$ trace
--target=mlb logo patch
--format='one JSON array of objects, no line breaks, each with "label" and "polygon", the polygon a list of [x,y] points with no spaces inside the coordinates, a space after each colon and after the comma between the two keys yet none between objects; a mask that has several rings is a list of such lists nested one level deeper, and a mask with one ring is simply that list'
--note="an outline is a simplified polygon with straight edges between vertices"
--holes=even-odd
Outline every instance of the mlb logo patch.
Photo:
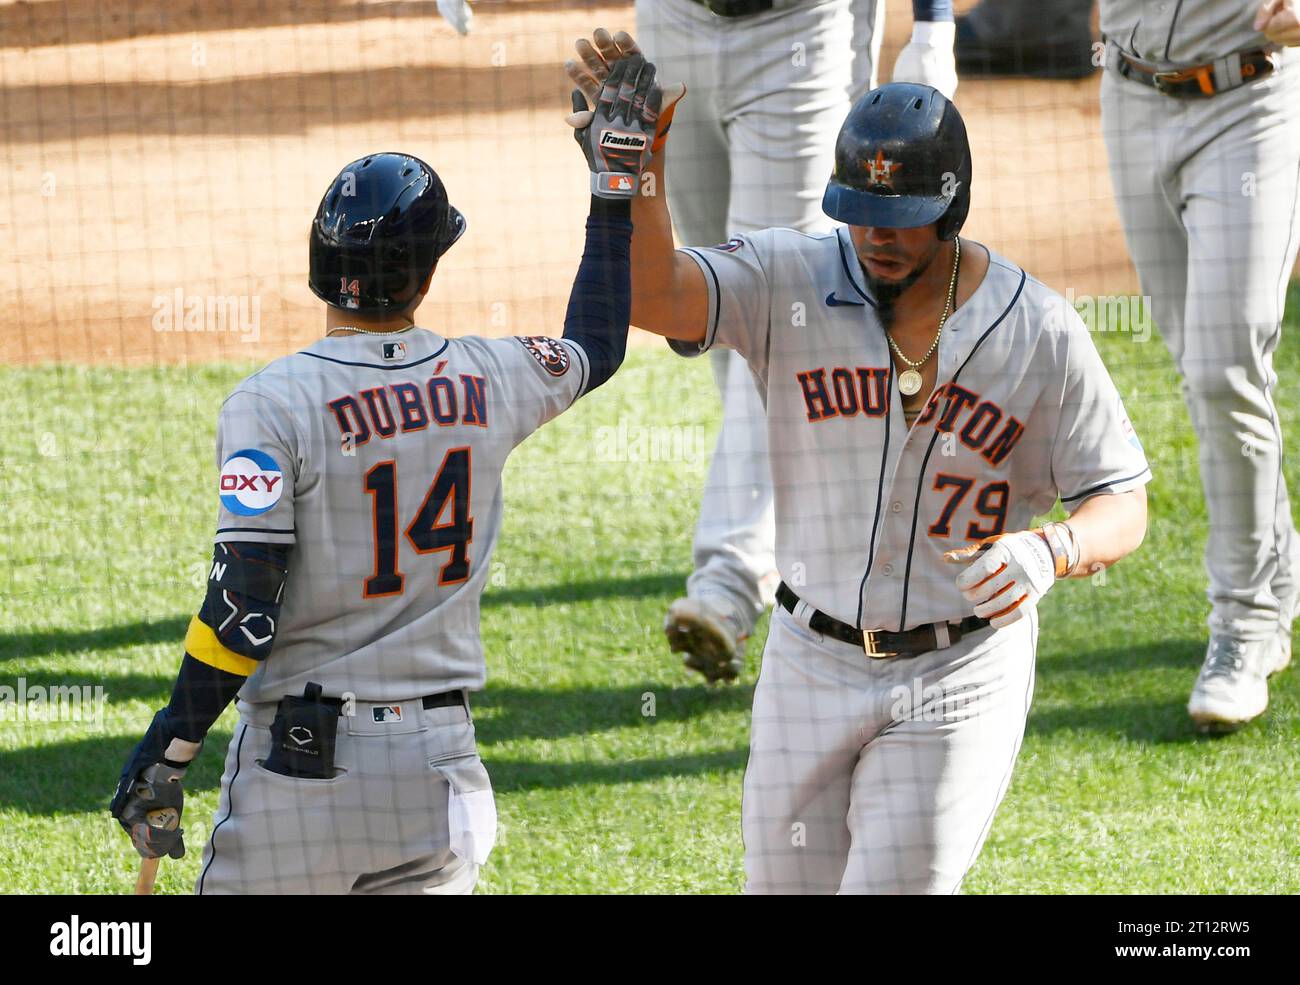
[{"label": "mlb logo patch", "polygon": [[635,188],[632,178],[626,174],[606,173],[599,176],[598,180],[601,187],[606,192],[624,195],[634,194]]},{"label": "mlb logo patch", "polygon": [[373,721],[380,724],[401,722],[403,718],[402,710],[400,705],[389,705],[387,706],[375,706],[372,710]]},{"label": "mlb logo patch", "polygon": [[390,361],[401,361],[405,359],[407,354],[407,349],[405,343],[401,341],[392,341],[382,343],[382,359]]}]

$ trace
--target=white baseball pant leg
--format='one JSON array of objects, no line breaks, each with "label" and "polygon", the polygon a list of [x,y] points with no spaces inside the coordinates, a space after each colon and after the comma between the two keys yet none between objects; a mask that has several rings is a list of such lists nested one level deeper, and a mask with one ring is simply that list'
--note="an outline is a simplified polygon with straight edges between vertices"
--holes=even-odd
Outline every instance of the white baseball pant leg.
[{"label": "white baseball pant leg", "polygon": [[[228,749],[219,802],[195,889],[201,895],[320,895],[363,894],[389,895],[466,894],[473,892],[483,854],[475,856],[462,847],[470,841],[488,845],[495,834],[495,810],[486,806],[492,795],[487,773],[476,751],[473,725],[462,705],[424,710],[419,701],[403,702],[404,722],[375,724],[368,705],[357,703],[356,714],[339,720],[335,763],[339,773],[332,780],[292,777],[270,772],[262,765],[271,750],[270,726],[276,706],[239,703],[240,720]],[[470,813],[478,826],[471,832],[459,830]]]},{"label": "white baseball pant leg", "polygon": [[853,19],[853,65],[850,101],[854,104],[862,95],[878,86],[880,57],[885,29],[887,3],[883,0],[850,0]]},{"label": "white baseball pant leg", "polygon": [[1300,246],[1300,60],[1290,53],[1282,71],[1268,79],[1202,100],[1172,98],[1106,71],[1102,87],[1103,124],[1117,202],[1143,294],[1151,298],[1157,323],[1182,377],[1184,396],[1199,443],[1199,468],[1210,521],[1205,560],[1209,584],[1209,629],[1245,640],[1265,639],[1290,622],[1300,538],[1296,537],[1282,465],[1283,437],[1272,391],[1277,382],[1272,359],[1280,334],[1286,287]]},{"label": "white baseball pant leg", "polygon": [[[669,201],[679,242],[708,247],[725,241],[730,235],[779,225],[815,233],[832,227],[819,205],[833,166],[833,143],[849,108],[851,16],[847,0],[823,0],[738,19],[721,18],[689,0],[637,0],[637,39],[665,82],[685,81],[689,92],[673,122],[666,162]],[[686,587],[690,597],[717,596],[729,603],[750,630],[771,600],[775,587],[774,518],[763,396],[743,360],[730,349],[710,353],[723,407],[723,420],[708,473],[693,545],[694,569]]]},{"label": "white baseball pant leg", "polygon": [[781,608],[775,611],[754,700],[750,757],[745,776],[742,811],[748,893],[849,894],[955,894],[981,848],[1010,781],[1032,695],[1037,634],[1037,612],[1003,630],[983,630],[948,648],[910,658],[870,659],[858,648],[819,635]]}]

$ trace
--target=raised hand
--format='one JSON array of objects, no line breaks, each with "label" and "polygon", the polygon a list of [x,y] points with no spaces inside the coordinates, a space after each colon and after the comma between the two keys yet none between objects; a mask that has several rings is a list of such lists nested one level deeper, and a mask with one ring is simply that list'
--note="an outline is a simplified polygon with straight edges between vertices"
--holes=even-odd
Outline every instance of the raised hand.
[{"label": "raised hand", "polygon": [[575,138],[583,149],[592,173],[591,193],[602,198],[630,198],[637,193],[640,175],[652,156],[651,146],[656,132],[662,93],[655,83],[655,69],[640,53],[619,57],[612,65],[594,96],[595,108],[588,108],[588,96],[581,87],[572,92],[573,113],[566,119],[575,129]]},{"label": "raised hand", "polygon": [[[621,59],[642,54],[634,39],[624,30],[612,35],[602,27],[594,31],[590,41],[584,38],[574,42],[578,58],[565,61],[565,72],[589,102],[596,102],[613,67]],[[675,107],[686,93],[686,87],[682,82],[659,86],[662,93],[658,111],[658,120],[650,153],[657,153],[665,143]],[[566,121],[576,128],[586,127],[590,117],[583,114],[587,106],[579,108],[575,99],[573,113]]]}]

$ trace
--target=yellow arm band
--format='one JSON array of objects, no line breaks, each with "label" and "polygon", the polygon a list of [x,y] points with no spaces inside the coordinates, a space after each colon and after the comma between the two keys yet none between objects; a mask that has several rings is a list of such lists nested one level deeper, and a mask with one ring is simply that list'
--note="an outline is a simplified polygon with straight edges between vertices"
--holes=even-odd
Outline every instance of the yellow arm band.
[{"label": "yellow arm band", "polygon": [[191,619],[184,643],[185,651],[200,662],[235,675],[246,677],[252,674],[258,665],[258,661],[235,652],[224,646],[217,638],[211,628],[196,616]]}]

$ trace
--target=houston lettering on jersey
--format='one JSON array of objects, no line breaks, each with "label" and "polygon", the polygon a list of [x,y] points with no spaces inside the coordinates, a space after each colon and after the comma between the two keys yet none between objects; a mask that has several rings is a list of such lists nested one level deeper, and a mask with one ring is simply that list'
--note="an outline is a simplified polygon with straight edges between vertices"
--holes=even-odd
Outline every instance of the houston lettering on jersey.
[{"label": "houston lettering on jersey", "polygon": [[435,374],[422,383],[406,381],[370,388],[329,401],[327,407],[331,411],[344,439],[355,445],[365,444],[373,436],[386,440],[401,432],[424,431],[432,422],[443,428],[456,425],[489,426],[486,377],[458,373],[455,378],[441,374],[445,361],[435,369]]},{"label": "houston lettering on jersey", "polygon": [[[923,426],[933,422],[938,431],[956,433],[964,445],[980,453],[993,465],[1000,465],[1024,434],[1024,425],[992,401],[981,399],[980,394],[948,381],[935,387],[914,426]],[[885,367],[819,368],[795,373],[805,402],[808,421],[818,423],[837,417],[852,417],[860,414],[870,417],[885,417],[890,391],[890,369]]]}]

